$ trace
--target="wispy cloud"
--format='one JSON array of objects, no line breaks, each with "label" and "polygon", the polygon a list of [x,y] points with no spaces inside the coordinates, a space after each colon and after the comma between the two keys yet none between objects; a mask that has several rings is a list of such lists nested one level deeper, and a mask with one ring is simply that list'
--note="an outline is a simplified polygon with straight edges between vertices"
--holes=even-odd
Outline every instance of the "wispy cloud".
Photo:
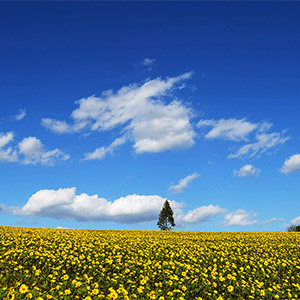
[{"label": "wispy cloud", "polygon": [[146,66],[149,72],[150,71],[152,70],[154,65],[155,65],[156,59],[145,58],[142,62],[142,64],[141,62],[142,66]]},{"label": "wispy cloud", "polygon": [[12,132],[8,132],[6,133],[0,133],[0,162],[14,162],[18,161],[18,158],[17,151],[11,147],[7,145],[12,142],[14,138],[14,133]]},{"label": "wispy cloud", "polygon": [[226,140],[239,141],[248,141],[247,136],[257,128],[260,125],[256,123],[250,123],[244,119],[240,119],[230,118],[232,119],[209,120],[200,120],[197,125],[199,128],[204,127],[213,127],[205,136],[205,138],[210,139],[215,139],[217,138]]},{"label": "wispy cloud", "polygon": [[87,98],[83,98],[76,102],[80,106],[71,113],[73,124],[48,118],[42,119],[42,125],[52,131],[58,133],[66,133],[86,129],[94,131],[105,131],[119,128],[127,134],[128,138],[134,142],[133,146],[136,153],[140,154],[147,152],[158,152],[189,147],[194,144],[195,133],[190,123],[191,111],[178,100],[174,100],[165,105],[164,101],[164,97],[172,97],[172,90],[180,87],[179,84],[192,77],[192,71],[175,77],[171,77],[164,80],[160,78],[147,81],[141,86],[134,84],[123,87],[115,93],[112,91],[107,91],[103,92],[101,97],[92,96]]},{"label": "wispy cloud", "polygon": [[125,143],[126,141],[126,137],[124,136],[116,139],[107,147],[101,146],[103,147],[98,148],[93,152],[85,154],[85,155],[83,160],[100,160],[105,158],[108,154],[112,155],[114,151],[114,149],[119,147]]},{"label": "wispy cloud", "polygon": [[184,178],[180,179],[177,185],[172,185],[167,189],[170,191],[175,194],[176,193],[181,193],[188,185],[191,181],[199,177],[200,175],[196,172],[192,174],[187,176]]},{"label": "wispy cloud", "polygon": [[81,131],[88,123],[89,122],[77,122],[76,124],[72,125],[69,124],[65,121],[61,121],[48,118],[43,118],[41,121],[42,126],[43,126],[48,129],[55,133],[59,134],[72,133]]},{"label": "wispy cloud", "polygon": [[272,148],[284,143],[290,139],[289,137],[285,137],[282,133],[272,132],[274,133],[260,133],[256,135],[256,142],[247,144],[243,146],[235,153],[231,153],[228,157],[229,159],[232,158],[240,158],[240,157],[248,155],[248,156],[253,157],[258,154],[261,154]]},{"label": "wispy cloud", "polygon": [[234,173],[236,176],[243,177],[258,176],[261,171],[260,169],[256,168],[252,165],[251,164],[247,164],[243,166],[238,170],[234,170]]},{"label": "wispy cloud", "polygon": [[300,154],[295,154],[286,159],[281,169],[279,170],[283,173],[287,175],[288,174],[293,172],[300,171]]},{"label": "wispy cloud", "polygon": [[[199,128],[208,127],[213,127],[209,132],[205,134],[205,139],[220,139],[233,141],[235,142],[249,142],[241,147],[234,153],[228,154],[228,159],[233,158],[240,158],[246,156],[252,157],[263,153],[270,149],[286,142],[290,138],[285,136],[284,131],[280,133],[276,132],[268,132],[272,125],[272,124],[268,122],[252,123],[244,119],[240,119],[230,118],[232,119],[208,120],[200,120],[197,125]],[[249,141],[252,140],[254,135],[254,141],[250,142]]]},{"label": "wispy cloud", "polygon": [[273,223],[273,222],[284,221],[283,219],[279,218],[272,218],[268,220],[264,221],[259,221],[255,219],[254,219],[258,214],[254,212],[247,212],[246,210],[242,209],[237,209],[236,211],[226,214],[223,221],[219,224],[229,227],[234,226],[240,226],[259,225],[263,225]]},{"label": "wispy cloud", "polygon": [[24,109],[20,109],[18,114],[13,117],[13,119],[18,121],[23,119],[26,115],[26,110]]}]

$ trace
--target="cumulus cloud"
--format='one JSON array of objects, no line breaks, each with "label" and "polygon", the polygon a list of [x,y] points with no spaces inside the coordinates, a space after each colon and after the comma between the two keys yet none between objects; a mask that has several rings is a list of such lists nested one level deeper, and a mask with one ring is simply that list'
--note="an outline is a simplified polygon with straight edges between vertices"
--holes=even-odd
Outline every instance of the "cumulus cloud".
[{"label": "cumulus cloud", "polygon": [[65,160],[69,159],[69,155],[64,153],[60,150],[56,148],[56,149],[49,151],[45,150],[45,148],[41,141],[35,137],[27,137],[25,138],[15,146],[8,146],[14,139],[14,132],[8,132],[6,133],[0,133],[0,162],[20,162],[24,164],[39,164],[49,166],[54,164],[55,160]]},{"label": "cumulus cloud", "polygon": [[[2,213],[11,213],[20,216],[25,216],[32,217],[36,216],[63,219],[72,218],[81,221],[104,221],[122,223],[126,224],[143,223],[157,221],[158,216],[166,199],[157,195],[138,195],[134,194],[119,198],[113,201],[110,201],[97,195],[89,195],[85,193],[77,195],[75,186],[72,188],[61,188],[57,190],[40,190],[31,196],[23,207],[8,207],[0,204],[0,212],[2,208]],[[174,211],[174,218],[177,227],[182,227],[191,224],[210,221],[210,219],[221,213],[227,211],[217,205],[202,206],[189,211],[185,214],[182,209],[186,204],[170,200],[169,201]]]},{"label": "cumulus cloud", "polygon": [[[76,196],[76,188],[68,188],[56,190],[41,190],[32,195],[24,206],[18,209],[15,209],[14,213],[19,215],[48,217],[60,219],[67,218],[73,218],[80,221],[112,221],[120,223],[141,223],[156,220],[163,204],[166,199],[159,196],[153,195],[148,196],[135,194],[120,198],[113,201],[109,201],[96,195],[90,195],[83,193]],[[173,201],[169,201],[174,209],[181,208],[183,204]]]},{"label": "cumulus cloud", "polygon": [[226,209],[222,208],[217,205],[211,205],[213,204],[206,206],[202,206],[195,209],[189,211],[184,215],[182,211],[178,211],[176,217],[176,221],[179,226],[183,227],[190,224],[200,223],[210,221],[211,218],[223,213],[226,212]]},{"label": "cumulus cloud", "polygon": [[209,120],[200,120],[197,125],[199,127],[213,127],[205,136],[205,138],[210,139],[215,139],[217,138],[226,140],[239,141],[248,141],[247,136],[254,130],[258,127],[258,123],[251,123],[243,119],[239,119],[231,118],[231,119]]},{"label": "cumulus cloud", "polygon": [[69,155],[64,153],[60,150],[56,148],[56,149],[50,151],[46,151],[43,144],[42,144],[40,140],[35,137],[25,137],[18,145],[19,153],[23,155],[24,157],[22,161],[23,164],[39,164],[48,166],[53,165],[55,160],[65,160],[69,159]]},{"label": "cumulus cloud", "polygon": [[18,121],[23,119],[26,115],[26,110],[24,109],[20,109],[18,114],[14,116],[14,120]]},{"label": "cumulus cloud", "polygon": [[260,222],[259,221],[254,219],[258,214],[254,212],[247,212],[246,210],[242,209],[237,209],[236,211],[226,214],[224,218],[224,221],[219,224],[229,227],[234,226],[260,225],[269,224],[274,222],[283,221],[283,219],[276,218],[272,218],[268,220]]},{"label": "cumulus cloud", "polygon": [[6,133],[0,133],[0,162],[14,162],[18,161],[18,156],[17,151],[13,150],[13,148],[8,146],[8,144],[12,142],[14,138],[14,136],[13,132],[8,132]]},{"label": "cumulus cloud", "polygon": [[261,154],[274,147],[284,143],[291,138],[287,137],[285,137],[282,133],[272,132],[274,133],[260,133],[256,135],[256,142],[247,144],[243,146],[235,153],[230,154],[227,158],[238,158],[247,155],[251,157],[255,156],[257,154]]},{"label": "cumulus cloud", "polygon": [[297,217],[291,220],[291,223],[294,225],[299,225],[300,223],[300,216]]},{"label": "cumulus cloud", "polygon": [[252,165],[251,164],[247,164],[243,166],[238,170],[234,170],[234,174],[237,176],[242,177],[248,177],[257,175],[258,176],[261,171],[260,169],[256,168]]},{"label": "cumulus cloud", "polygon": [[64,121],[59,121],[48,118],[42,119],[42,125],[54,132],[63,133],[82,130],[85,128],[95,131],[105,131],[117,128],[126,133],[129,139],[133,141],[134,147],[136,153],[152,152],[158,152],[189,147],[193,145],[195,133],[190,123],[191,111],[179,101],[174,99],[168,103],[163,102],[167,96],[172,96],[172,90],[180,87],[179,84],[192,77],[192,72],[188,72],[176,77],[171,77],[164,80],[160,78],[147,81],[142,85],[133,84],[128,86],[123,87],[115,93],[112,91],[104,91],[100,97],[91,96],[87,98],[83,98],[76,102],[79,107],[74,110],[71,115],[73,123],[69,124]]},{"label": "cumulus cloud", "polygon": [[281,169],[279,170],[283,173],[287,175],[287,174],[298,171],[300,170],[300,154],[296,154],[291,156],[287,159],[286,159]]},{"label": "cumulus cloud", "polygon": [[193,173],[194,174],[189,175],[182,179],[180,179],[177,185],[172,185],[169,187],[169,191],[171,191],[173,193],[181,193],[188,185],[191,181],[200,176],[197,172]]},{"label": "cumulus cloud", "polygon": [[115,148],[119,147],[125,143],[126,141],[126,137],[124,136],[119,138],[118,138],[113,141],[112,144],[107,147],[102,147],[98,148],[93,152],[85,154],[83,161],[84,160],[99,160],[103,159],[109,154],[113,154]]}]

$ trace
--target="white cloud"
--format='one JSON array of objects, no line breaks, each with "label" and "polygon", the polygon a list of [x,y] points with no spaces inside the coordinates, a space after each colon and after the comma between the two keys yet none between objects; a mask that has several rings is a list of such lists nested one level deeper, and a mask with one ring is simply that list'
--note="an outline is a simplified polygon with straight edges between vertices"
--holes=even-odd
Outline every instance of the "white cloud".
[{"label": "white cloud", "polygon": [[19,152],[20,154],[24,155],[24,160],[23,158],[22,163],[27,164],[39,164],[48,166],[53,165],[56,159],[61,160],[65,160],[69,159],[69,155],[64,153],[60,150],[56,148],[56,149],[50,151],[46,151],[43,144],[42,144],[40,140],[35,137],[26,137],[18,144]]},{"label": "white cloud", "polygon": [[64,121],[59,121],[47,118],[42,120],[42,125],[50,130],[61,133],[66,132],[83,130],[85,128],[101,131],[117,128],[125,132],[129,139],[134,142],[134,148],[136,153],[152,152],[158,152],[189,147],[194,144],[195,133],[190,123],[191,111],[179,101],[174,99],[167,104],[163,101],[166,96],[172,96],[172,90],[181,87],[177,85],[193,76],[191,72],[175,77],[171,77],[164,80],[160,78],[147,81],[141,86],[134,84],[123,87],[115,93],[112,91],[106,91],[102,93],[101,97],[92,96],[87,98],[83,98],[76,102],[80,106],[72,112],[71,116],[73,120],[73,125],[68,124]]},{"label": "white cloud", "polygon": [[56,229],[64,229],[62,230],[67,229],[71,229],[67,227],[57,226]]},{"label": "white cloud", "polygon": [[48,118],[42,118],[41,123],[43,126],[47,128],[56,133],[70,133],[75,131],[72,126],[68,124],[64,121],[55,120]]},{"label": "white cloud", "polygon": [[285,137],[283,133],[279,133],[275,132],[267,133],[267,132],[272,126],[272,124],[268,122],[252,123],[243,119],[239,119],[231,118],[231,119],[209,120],[200,120],[197,125],[199,127],[213,127],[205,136],[205,138],[210,139],[217,139],[229,140],[237,142],[243,141],[248,142],[252,133],[255,133],[254,138],[255,138],[254,142],[248,143],[240,147],[236,153],[231,153],[227,158],[239,158],[246,155],[252,157],[258,154],[261,154],[272,148],[284,143],[291,138]]},{"label": "white cloud", "polygon": [[[91,196],[84,193],[76,195],[76,188],[67,188],[56,190],[40,190],[30,197],[27,203],[21,208],[15,209],[14,213],[19,215],[36,216],[48,217],[60,219],[61,218],[73,218],[82,221],[112,221],[120,223],[140,223],[153,221],[157,219],[163,204],[166,199],[155,195],[146,196],[142,195],[129,195],[115,200],[111,202],[96,195]],[[178,209],[182,204],[174,201],[170,201],[171,205],[174,209]]]},{"label": "white cloud", "polygon": [[13,132],[9,132],[5,133],[0,133],[0,148],[3,148],[4,147],[12,141],[14,136]]},{"label": "white cloud", "polygon": [[126,137],[124,136],[119,138],[118,138],[113,141],[112,144],[107,147],[103,147],[97,148],[94,152],[85,154],[83,161],[84,160],[99,160],[103,159],[109,154],[113,154],[114,149],[122,145],[126,142]]},{"label": "white cloud", "polygon": [[274,222],[283,221],[283,219],[276,218],[272,218],[268,220],[260,222],[254,219],[258,214],[253,212],[250,212],[250,213],[245,210],[241,209],[237,209],[236,211],[226,214],[224,218],[224,221],[220,223],[220,225],[229,226],[227,227],[235,226],[239,226],[258,225],[262,225],[269,224]]},{"label": "white cloud", "polygon": [[192,174],[187,176],[184,178],[179,180],[179,183],[176,185],[171,185],[169,188],[169,190],[173,193],[181,193],[188,185],[191,181],[200,176],[197,172],[196,172]]},{"label": "white cloud", "polygon": [[157,59],[153,59],[145,58],[142,63],[142,65],[147,66],[153,66],[155,64],[156,60]]},{"label": "white cloud", "polygon": [[264,225],[265,224],[269,224],[275,222],[279,222],[280,221],[281,222],[285,220],[282,218],[277,218],[273,217],[273,218],[267,220],[260,223],[260,224]]},{"label": "white cloud", "polygon": [[26,110],[24,109],[20,109],[19,112],[20,113],[16,115],[15,114],[14,119],[18,121],[23,119],[26,115]]},{"label": "white cloud", "polygon": [[300,216],[297,217],[292,220],[291,221],[292,224],[295,225],[299,225],[300,223]]},{"label": "white cloud", "polygon": [[[156,221],[166,199],[156,195],[138,195],[134,194],[119,198],[113,201],[109,201],[96,195],[90,195],[83,193],[76,196],[76,188],[61,188],[57,190],[40,190],[31,196],[23,207],[8,207],[0,204],[0,210],[3,213],[11,213],[17,215],[32,217],[36,216],[60,219],[72,218],[81,221],[103,221],[132,224],[137,223],[144,223]],[[225,209],[221,208],[217,205],[211,205],[199,207],[184,214],[182,208],[185,204],[170,200],[169,201],[174,212],[174,218],[177,227],[182,227],[191,224],[210,221],[211,218],[226,211]]]},{"label": "white cloud", "polygon": [[247,164],[243,166],[238,170],[234,170],[234,174],[237,176],[242,177],[248,177],[258,175],[261,171],[260,169],[256,168],[252,165],[251,164]]},{"label": "white cloud", "polygon": [[300,154],[296,154],[291,156],[287,159],[286,159],[281,169],[279,170],[283,173],[287,175],[287,174],[298,171],[300,170]]},{"label": "white cloud", "polygon": [[13,147],[8,147],[8,144],[13,141],[14,136],[13,132],[9,132],[5,133],[0,133],[0,162],[14,162],[18,161],[18,156],[16,151],[11,148]]},{"label": "white cloud", "polygon": [[14,132],[8,132],[6,133],[0,133],[0,162],[20,162],[24,164],[38,164],[45,165],[49,166],[54,164],[55,160],[65,160],[69,159],[69,155],[64,153],[60,149],[55,149],[50,151],[46,151],[44,146],[38,138],[34,137],[26,137],[14,147],[9,147],[9,144],[13,141],[14,137]]},{"label": "white cloud", "polygon": [[256,135],[256,142],[247,144],[243,146],[235,153],[231,153],[228,157],[229,159],[232,158],[238,158],[247,155],[251,157],[255,156],[257,154],[261,154],[274,147],[284,143],[291,138],[287,137],[285,137],[280,133],[274,132],[272,133],[260,133]]},{"label": "white cloud", "polygon": [[258,221],[257,220],[253,220],[251,219],[258,215],[257,214],[257,213],[252,212],[248,213],[247,211],[242,209],[239,209],[234,212],[233,212],[226,214],[223,222],[220,223],[223,225],[228,226],[232,226],[243,225],[241,226],[249,225],[253,225],[258,224]]},{"label": "white cloud", "polygon": [[210,139],[215,139],[217,138],[226,140],[239,141],[248,141],[247,136],[254,130],[258,127],[258,123],[251,123],[243,119],[238,119],[233,118],[229,119],[221,119],[217,121],[213,120],[200,120],[197,125],[199,127],[213,127],[205,136],[205,138]]},{"label": "white cloud", "polygon": [[69,124],[65,121],[61,121],[48,118],[42,118],[41,123],[45,128],[49,129],[54,132],[59,134],[68,133],[78,132],[84,128],[87,124],[87,122],[79,122],[73,125],[73,126]]},{"label": "white cloud", "polygon": [[226,212],[226,209],[222,208],[217,205],[214,205],[210,204],[212,205],[198,207],[198,208],[189,211],[184,215],[180,209],[177,213],[176,220],[176,221],[179,226],[183,227],[190,224],[194,224],[197,223],[210,221],[211,218],[223,213]]}]

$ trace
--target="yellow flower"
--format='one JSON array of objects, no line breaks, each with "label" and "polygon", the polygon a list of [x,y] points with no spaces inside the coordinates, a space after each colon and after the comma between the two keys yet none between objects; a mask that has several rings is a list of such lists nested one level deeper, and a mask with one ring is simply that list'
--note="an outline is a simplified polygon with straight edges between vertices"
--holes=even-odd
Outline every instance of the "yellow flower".
[{"label": "yellow flower", "polygon": [[70,289],[68,289],[64,291],[65,295],[70,295],[71,293]]},{"label": "yellow flower", "polygon": [[99,289],[93,289],[92,292],[93,295],[97,295],[99,293]]},{"label": "yellow flower", "polygon": [[22,284],[19,289],[20,293],[23,293],[21,294],[26,293],[28,292],[28,287],[24,284]]},{"label": "yellow flower", "polygon": [[234,289],[234,287],[230,285],[230,286],[227,287],[228,292],[232,292]]},{"label": "yellow flower", "polygon": [[155,299],[156,297],[155,296],[155,292],[153,291],[151,291],[149,295],[150,297],[150,299]]},{"label": "yellow flower", "polygon": [[32,293],[29,293],[25,296],[30,299],[33,297]]}]

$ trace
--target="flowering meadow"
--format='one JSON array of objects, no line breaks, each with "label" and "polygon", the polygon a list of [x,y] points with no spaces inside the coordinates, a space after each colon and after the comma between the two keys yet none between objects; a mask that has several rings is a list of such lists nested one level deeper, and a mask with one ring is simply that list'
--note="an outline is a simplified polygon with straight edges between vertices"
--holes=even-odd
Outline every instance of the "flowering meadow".
[{"label": "flowering meadow", "polygon": [[73,300],[122,299],[198,300],[203,299],[300,299],[300,234],[283,232],[270,233],[210,232],[183,232],[90,230],[37,229],[22,228],[0,227],[0,299],[36,299],[40,300],[53,299]]}]

